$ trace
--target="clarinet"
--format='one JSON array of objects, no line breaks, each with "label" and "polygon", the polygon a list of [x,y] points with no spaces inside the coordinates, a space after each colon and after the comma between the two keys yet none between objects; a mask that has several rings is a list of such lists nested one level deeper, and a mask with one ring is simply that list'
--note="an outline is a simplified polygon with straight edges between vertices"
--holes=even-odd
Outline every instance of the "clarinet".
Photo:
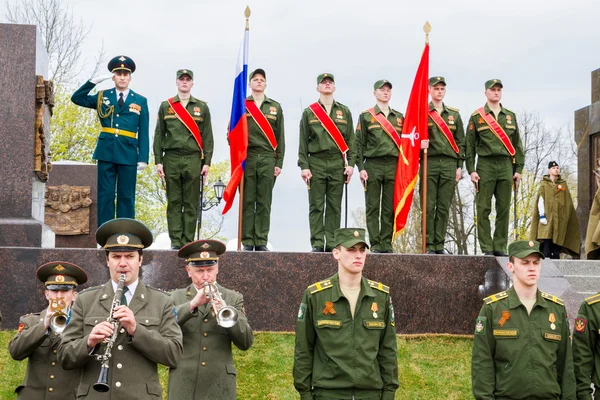
[{"label": "clarinet", "polygon": [[93,389],[99,392],[107,392],[111,389],[107,382],[108,378],[109,362],[112,355],[112,349],[117,337],[120,323],[113,317],[115,308],[121,304],[121,299],[126,277],[126,274],[121,274],[119,278],[117,289],[114,296],[110,313],[106,321],[113,325],[113,333],[109,338],[105,340],[106,345],[104,353],[96,355],[97,360],[101,362],[101,367],[98,381],[93,385]]}]

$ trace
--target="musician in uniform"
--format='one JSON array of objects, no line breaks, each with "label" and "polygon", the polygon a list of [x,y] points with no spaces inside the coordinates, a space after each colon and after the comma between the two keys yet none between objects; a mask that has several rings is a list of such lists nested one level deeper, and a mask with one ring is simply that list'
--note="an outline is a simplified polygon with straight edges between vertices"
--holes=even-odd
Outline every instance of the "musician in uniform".
[{"label": "musician in uniform", "polygon": [[[132,219],[114,219],[100,226],[96,233],[96,242],[106,250],[106,260],[111,279],[104,285],[90,288],[80,293],[73,306],[71,320],[63,334],[63,340],[58,349],[58,358],[64,369],[80,369],[81,376],[77,390],[77,398],[94,399],[128,400],[161,398],[162,390],[158,377],[157,364],[175,367],[181,358],[183,350],[181,331],[177,323],[172,300],[168,294],[145,285],[139,278],[143,257],[142,250],[152,244],[152,234],[144,224]],[[101,363],[97,358],[104,358],[110,353],[107,378],[104,382],[100,375]],[[103,383],[108,392],[97,392],[95,383]],[[122,296],[115,298],[120,281],[123,285]],[[111,315],[118,323],[114,325],[106,319]]]},{"label": "musician in uniform", "polygon": [[76,287],[87,282],[87,275],[80,267],[74,264],[62,261],[45,263],[37,271],[36,276],[45,286],[45,296],[49,303],[49,307],[41,312],[25,315],[20,318],[17,334],[9,343],[9,353],[14,360],[21,360],[28,359],[26,375],[23,382],[15,391],[19,400],[52,400],[75,399],[75,391],[78,381],[79,371],[73,370],[64,370],[57,361],[57,349],[61,339],[61,334],[69,320],[71,305],[76,296]]},{"label": "musician in uniform", "polygon": [[[248,350],[253,342],[253,334],[245,314],[242,294],[226,288],[216,282],[219,269],[219,256],[225,252],[225,244],[217,240],[199,240],[182,247],[177,254],[186,260],[185,269],[192,282],[187,288],[179,289],[171,293],[175,303],[178,318],[183,334],[184,357],[177,367],[169,369],[169,398],[180,400],[200,400],[205,399],[236,400],[236,379],[237,371],[232,360],[232,343],[241,350]],[[212,289],[218,292],[218,297],[212,297],[212,305],[207,293]],[[232,308],[218,312],[225,305]]]}]

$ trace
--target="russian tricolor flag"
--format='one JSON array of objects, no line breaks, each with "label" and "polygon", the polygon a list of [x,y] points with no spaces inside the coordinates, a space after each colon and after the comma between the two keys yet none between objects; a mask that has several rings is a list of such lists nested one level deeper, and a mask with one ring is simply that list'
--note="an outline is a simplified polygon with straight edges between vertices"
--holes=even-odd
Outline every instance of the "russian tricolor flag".
[{"label": "russian tricolor flag", "polygon": [[231,207],[235,198],[235,194],[243,176],[244,169],[247,155],[248,139],[248,132],[245,101],[246,101],[246,94],[248,70],[248,56],[249,30],[246,28],[242,46],[239,51],[234,86],[231,116],[229,125],[228,138],[230,146],[231,176],[224,192],[223,198],[226,204],[221,214],[226,214]]}]

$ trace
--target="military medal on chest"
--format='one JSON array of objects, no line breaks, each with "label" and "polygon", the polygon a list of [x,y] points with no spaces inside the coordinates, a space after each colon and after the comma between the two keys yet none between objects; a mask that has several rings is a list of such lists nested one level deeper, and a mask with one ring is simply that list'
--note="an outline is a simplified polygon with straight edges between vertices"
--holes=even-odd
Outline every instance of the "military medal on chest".
[{"label": "military medal on chest", "polygon": [[343,119],[343,114],[341,110],[337,110],[336,113],[336,118],[339,119]]},{"label": "military medal on chest", "polygon": [[507,125],[508,124],[512,124],[512,117],[511,115],[507,115],[506,118]]},{"label": "military medal on chest", "polygon": [[377,318],[378,316],[377,312],[378,310],[378,304],[375,302],[373,302],[371,306],[371,310],[372,312],[373,318]]},{"label": "military medal on chest", "polygon": [[456,123],[454,121],[454,117],[453,115],[449,115],[448,118],[448,124],[454,125],[452,124]]},{"label": "military medal on chest", "polygon": [[200,116],[201,111],[200,107],[194,107],[193,111],[195,116]]},{"label": "military medal on chest", "polygon": [[553,330],[557,329],[556,328],[555,321],[556,323],[556,318],[554,314],[555,313],[550,313],[549,316],[550,328]]}]

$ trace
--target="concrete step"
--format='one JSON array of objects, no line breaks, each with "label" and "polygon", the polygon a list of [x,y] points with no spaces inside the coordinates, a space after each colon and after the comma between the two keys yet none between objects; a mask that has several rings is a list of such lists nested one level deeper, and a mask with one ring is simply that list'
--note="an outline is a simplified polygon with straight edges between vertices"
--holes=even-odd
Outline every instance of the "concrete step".
[{"label": "concrete step", "polygon": [[574,260],[552,260],[554,264],[557,268],[569,282],[574,290],[579,293],[584,297],[587,297],[600,292],[600,261]]}]

